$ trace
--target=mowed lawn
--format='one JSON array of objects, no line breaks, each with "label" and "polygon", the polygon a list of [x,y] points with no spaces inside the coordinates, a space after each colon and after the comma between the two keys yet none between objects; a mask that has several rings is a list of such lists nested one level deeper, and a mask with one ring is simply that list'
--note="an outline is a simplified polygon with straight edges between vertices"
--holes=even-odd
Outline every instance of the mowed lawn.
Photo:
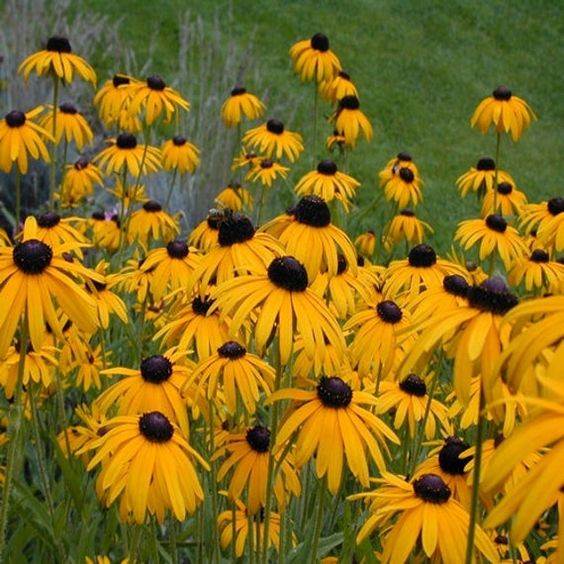
[{"label": "mowed lawn", "polygon": [[[179,14],[189,11],[194,18],[200,16],[211,31],[213,18],[219,18],[223,32],[244,48],[251,42],[259,74],[274,96],[298,105],[294,119],[286,125],[305,134],[306,144],[312,129],[313,85],[300,83],[292,70],[287,49],[296,41],[322,31],[328,35],[332,46],[359,89],[362,108],[373,123],[375,135],[370,145],[362,141],[350,159],[350,172],[362,182],[361,202],[371,201],[377,191],[377,172],[399,149],[411,152],[425,181],[424,202],[417,212],[435,226],[435,241],[445,252],[458,220],[478,214],[479,207],[472,197],[463,202],[457,195],[454,181],[481,157],[495,154],[495,135],[484,136],[469,127],[469,119],[477,103],[502,83],[529,102],[539,117],[517,145],[504,136],[501,149],[501,167],[511,172],[520,187],[534,201],[564,194],[564,184],[560,176],[564,163],[564,114],[562,70],[564,61],[564,3],[547,1],[491,2],[482,1],[408,2],[362,0],[315,2],[311,1],[195,2],[175,0],[136,1],[125,14],[120,2],[97,0],[83,7],[121,19],[121,37],[135,52],[139,63],[146,58],[151,36],[157,43],[153,53],[154,73],[159,73],[172,84],[177,63]],[[293,170],[293,181],[310,168],[311,156],[305,155]],[[366,217],[353,228],[355,232],[371,226],[371,217]],[[328,133],[331,127],[322,125],[320,131]],[[209,127],[222,127],[219,121]],[[238,73],[233,68],[233,82]]]}]

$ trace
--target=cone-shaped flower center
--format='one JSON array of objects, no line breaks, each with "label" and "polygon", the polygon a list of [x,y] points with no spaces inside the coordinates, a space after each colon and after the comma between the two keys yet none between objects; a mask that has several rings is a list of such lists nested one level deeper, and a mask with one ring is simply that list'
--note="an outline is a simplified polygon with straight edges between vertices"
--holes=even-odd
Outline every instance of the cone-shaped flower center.
[{"label": "cone-shaped flower center", "polygon": [[359,101],[357,97],[353,95],[345,96],[339,100],[339,109],[355,110],[359,109],[360,105]]},{"label": "cone-shaped flower center", "polygon": [[404,182],[409,183],[413,182],[414,178],[414,174],[412,170],[409,168],[405,167],[401,167],[399,171],[399,176]]},{"label": "cone-shaped flower center", "polygon": [[549,262],[549,256],[547,252],[541,249],[535,249],[532,253],[530,259],[532,262],[539,263],[545,263]]},{"label": "cone-shaped flower center", "polygon": [[218,241],[221,246],[230,246],[236,243],[242,243],[253,238],[255,233],[255,229],[250,219],[242,214],[236,213],[231,214],[226,214],[225,218],[219,223],[219,228]]},{"label": "cone-shaped flower center", "polygon": [[77,170],[82,170],[88,167],[89,163],[88,159],[86,157],[82,156],[74,163],[74,168]]},{"label": "cone-shaped flower center", "polygon": [[154,200],[150,200],[143,204],[143,209],[148,212],[152,212],[154,213],[162,211],[162,207],[160,203]]},{"label": "cone-shaped flower center", "polygon": [[235,359],[243,357],[246,353],[246,348],[241,345],[235,341],[228,341],[218,348],[218,352],[219,356],[224,358]]},{"label": "cone-shaped flower center", "polygon": [[399,385],[400,389],[406,393],[413,395],[417,397],[424,397],[426,393],[426,385],[424,381],[418,376],[413,373],[407,376]]},{"label": "cone-shaped flower center", "polygon": [[51,248],[47,245],[40,241],[35,239],[30,239],[16,245],[13,250],[13,260],[17,267],[26,274],[40,274],[50,265],[53,255]]},{"label": "cone-shaped flower center", "polygon": [[387,323],[393,324],[397,323],[401,320],[403,315],[401,310],[395,302],[391,300],[384,300],[377,304],[376,309],[377,313],[381,320]]},{"label": "cone-shaped flower center", "polygon": [[415,215],[414,211],[408,208],[407,208],[400,211],[400,215],[407,217],[414,217]]},{"label": "cone-shaped flower center", "polygon": [[429,267],[433,266],[437,262],[437,258],[436,254],[434,250],[431,246],[424,244],[419,244],[412,248],[409,253],[408,260],[410,266],[415,267]]},{"label": "cone-shaped flower center", "polygon": [[554,216],[564,212],[564,198],[560,197],[556,197],[549,200],[547,206],[549,213]]},{"label": "cone-shaped flower center", "polygon": [[308,195],[301,199],[296,206],[294,212],[295,218],[301,223],[316,227],[325,227],[330,224],[331,218],[329,207],[323,199],[314,195]]},{"label": "cone-shaped flower center", "polygon": [[338,76],[343,79],[346,80],[350,81],[351,77],[350,76],[347,72],[343,71],[339,71]]},{"label": "cone-shaped flower center", "polygon": [[325,34],[321,33],[317,33],[310,39],[311,48],[321,52],[325,52],[329,50],[329,39]]},{"label": "cone-shaped flower center", "polygon": [[508,195],[512,192],[513,188],[513,186],[508,182],[502,182],[498,184],[497,189],[498,193],[502,194],[503,195]]},{"label": "cone-shaped flower center", "polygon": [[130,80],[127,76],[119,75],[115,74],[112,80],[113,86],[117,88],[121,85],[130,84]]},{"label": "cone-shaped flower center", "polygon": [[144,413],[139,419],[139,429],[142,435],[148,440],[152,442],[161,443],[169,441],[172,437],[174,433],[174,429],[167,417],[158,411],[152,411],[154,412]]},{"label": "cone-shaped flower center", "polygon": [[451,495],[451,491],[440,476],[433,474],[425,474],[413,481],[413,488],[416,496],[429,503],[440,504],[447,502]]},{"label": "cone-shaped flower center", "polygon": [[335,175],[338,169],[336,164],[331,160],[324,160],[318,163],[317,172],[324,175],[331,176]]},{"label": "cone-shaped flower center", "polygon": [[339,275],[343,273],[344,273],[347,268],[348,265],[344,256],[339,254],[338,257],[338,263],[337,274]]},{"label": "cone-shaped flower center", "polygon": [[220,221],[223,219],[221,216],[215,215],[208,215],[207,219],[206,219],[208,227],[213,230],[218,230]]},{"label": "cone-shaped flower center", "polygon": [[262,159],[260,162],[260,168],[263,169],[268,169],[273,167],[274,165],[274,161],[270,159]]},{"label": "cone-shaped flower center", "polygon": [[142,360],[140,369],[142,378],[147,382],[158,384],[169,379],[172,374],[172,364],[166,357],[159,355],[155,355]]},{"label": "cone-shaped flower center", "polygon": [[507,228],[507,223],[505,219],[501,215],[497,214],[492,214],[487,216],[485,221],[487,226],[491,229],[499,233],[504,233]]},{"label": "cone-shaped flower center", "polygon": [[104,212],[98,211],[97,212],[93,212],[91,215],[92,219],[103,221],[106,219]]},{"label": "cone-shaped flower center", "polygon": [[511,90],[505,86],[500,86],[494,90],[492,94],[495,99],[499,101],[507,101],[511,98],[512,94]]},{"label": "cone-shaped flower center", "polygon": [[241,85],[238,85],[230,91],[231,96],[239,96],[244,94],[247,92],[245,88]]},{"label": "cone-shaped flower center", "polygon": [[495,162],[492,158],[488,157],[484,157],[479,160],[476,166],[476,169],[480,171],[494,171],[495,169]]},{"label": "cone-shaped flower center", "polygon": [[462,458],[458,458],[460,454],[469,448],[469,445],[460,438],[452,436],[447,438],[444,445],[439,452],[438,458],[441,469],[445,472],[452,475],[457,475],[464,474],[464,469],[466,465],[472,458],[472,456]]},{"label": "cone-shaped flower center", "polygon": [[470,287],[467,281],[461,276],[456,274],[454,275],[448,275],[444,277],[443,282],[443,288],[449,293],[458,296],[463,297],[467,297],[468,291]]},{"label": "cone-shaped flower center", "polygon": [[53,36],[48,39],[46,46],[46,51],[52,51],[62,53],[71,53],[71,48],[69,40],[67,38],[59,36]]},{"label": "cone-shaped flower center", "polygon": [[518,299],[515,295],[511,293],[505,281],[500,277],[493,276],[487,279],[478,286],[473,286],[468,289],[468,298],[471,306],[484,311],[488,311],[500,315],[504,314],[518,304]]},{"label": "cone-shaped flower center", "polygon": [[166,248],[168,253],[169,257],[176,259],[182,259],[189,255],[189,250],[188,245],[183,241],[175,240],[168,243]]},{"label": "cone-shaped flower center", "polygon": [[5,121],[7,125],[11,128],[17,128],[22,126],[25,124],[26,118],[25,114],[22,112],[17,110],[13,110],[5,115]]},{"label": "cone-shaped flower center", "polygon": [[132,134],[126,133],[121,133],[117,138],[116,144],[118,148],[123,149],[135,149],[137,145],[136,137]]},{"label": "cone-shaped flower center", "polygon": [[505,439],[505,435],[504,437],[503,433],[499,433],[495,436],[494,441],[494,448],[497,448]]},{"label": "cone-shaped flower center", "polygon": [[284,131],[284,125],[282,121],[275,119],[271,119],[267,121],[266,128],[270,133],[273,133],[279,135],[283,133]]},{"label": "cone-shaped flower center", "polygon": [[[96,281],[92,280],[92,283],[95,288],[98,292],[100,292],[106,289],[107,285],[106,283]],[[69,261],[72,262],[72,261],[73,260]],[[71,258],[72,260],[72,255]]]},{"label": "cone-shaped flower center", "polygon": [[214,302],[214,300],[201,300],[200,297],[196,297],[192,302],[192,309],[195,313],[199,315],[206,316],[208,311]]},{"label": "cone-shaped flower center", "polygon": [[317,394],[319,399],[325,407],[342,408],[348,406],[352,399],[352,389],[340,378],[335,376],[331,377],[322,376],[318,385],[317,386]]},{"label": "cone-shaped flower center", "polygon": [[186,144],[186,138],[185,138],[182,136],[178,135],[178,136],[173,137],[172,141],[174,146],[180,147]]},{"label": "cone-shaped flower center", "polygon": [[284,256],[273,260],[268,267],[268,277],[273,284],[279,287],[289,291],[301,292],[305,291],[308,285],[308,278],[306,269],[298,260],[290,256]]},{"label": "cone-shaped flower center", "polygon": [[270,430],[265,427],[256,425],[258,426],[248,429],[246,435],[246,439],[249,445],[255,452],[263,453],[268,452],[270,444]]},{"label": "cone-shaped flower center", "polygon": [[48,211],[37,217],[37,223],[39,227],[46,228],[50,228],[56,226],[60,221],[60,216],[52,211]]},{"label": "cone-shaped flower center", "polygon": [[412,161],[412,157],[411,154],[405,151],[404,151],[397,153],[397,159],[403,161],[410,162]]},{"label": "cone-shaped flower center", "polygon": [[164,81],[160,76],[156,75],[152,76],[147,78],[147,85],[150,89],[158,91],[162,91],[165,89],[166,85]]},{"label": "cone-shaped flower center", "polygon": [[59,106],[59,109],[62,113],[67,114],[73,115],[78,113],[78,111],[75,105],[69,102],[65,102]]}]

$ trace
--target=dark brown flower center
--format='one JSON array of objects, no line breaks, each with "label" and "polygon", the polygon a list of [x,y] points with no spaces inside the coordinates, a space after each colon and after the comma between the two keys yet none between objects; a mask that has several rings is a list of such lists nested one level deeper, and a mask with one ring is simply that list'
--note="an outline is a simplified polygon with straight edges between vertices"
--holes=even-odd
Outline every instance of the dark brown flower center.
[{"label": "dark brown flower center", "polygon": [[261,159],[260,163],[259,165],[261,169],[268,169],[273,167],[274,165],[274,161],[270,159]]},{"label": "dark brown flower center", "polygon": [[439,452],[438,458],[441,469],[445,472],[452,475],[457,475],[464,474],[464,469],[467,464],[474,457],[470,456],[459,459],[460,454],[469,448],[468,444],[458,437],[452,436],[446,439],[444,445]]},{"label": "dark brown flower center", "polygon": [[337,273],[339,275],[345,272],[348,266],[347,262],[344,256],[339,254],[337,260],[338,264]]},{"label": "dark brown flower center", "polygon": [[400,389],[406,393],[413,395],[417,397],[424,397],[426,393],[426,385],[424,381],[417,375],[412,373],[407,376],[399,385]]},{"label": "dark brown flower center", "polygon": [[36,239],[30,239],[16,245],[13,250],[13,260],[17,267],[26,274],[40,274],[50,265],[53,255],[52,250],[48,245]]},{"label": "dark brown flower center", "polygon": [[443,288],[449,293],[458,296],[463,297],[467,297],[468,291],[470,287],[467,281],[460,275],[448,275],[444,277],[443,282]]},{"label": "dark brown flower center", "polygon": [[338,169],[336,164],[331,160],[324,160],[318,163],[317,172],[324,175],[331,176],[335,175]]},{"label": "dark brown flower center", "polygon": [[130,84],[130,80],[127,76],[121,75],[115,74],[117,75],[114,75],[112,80],[113,86],[117,88],[118,87],[122,85]]},{"label": "dark brown flower center", "polygon": [[230,246],[237,243],[242,243],[251,239],[252,239],[255,233],[255,229],[250,219],[247,217],[239,213],[227,213],[219,224],[218,242],[222,247]]},{"label": "dark brown flower center", "polygon": [[172,363],[166,357],[159,355],[155,355],[142,360],[140,369],[142,378],[147,382],[158,384],[168,380],[172,374]]},{"label": "dark brown flower center", "polygon": [[202,316],[206,316],[208,311],[213,304],[215,300],[203,300],[202,301],[200,297],[196,297],[192,302],[192,310],[197,314]]},{"label": "dark brown flower center", "polygon": [[219,356],[224,358],[235,359],[243,357],[246,353],[246,348],[241,345],[235,341],[228,341],[218,348],[218,352]]},{"label": "dark brown flower center", "polygon": [[89,163],[88,159],[83,156],[78,158],[76,162],[74,164],[74,168],[77,170],[82,170],[88,167]]},{"label": "dark brown flower center", "polygon": [[317,386],[317,394],[319,399],[325,407],[342,408],[348,406],[352,399],[352,390],[349,385],[344,382],[341,378],[334,376],[332,377],[322,376],[318,385]]},{"label": "dark brown flower center", "polygon": [[358,110],[360,106],[359,100],[356,96],[352,95],[347,95],[349,96],[345,96],[339,100],[339,109]]},{"label": "dark brown flower center", "polygon": [[511,98],[512,94],[511,90],[505,86],[500,86],[494,90],[492,94],[495,99],[499,101],[507,101]]},{"label": "dark brown flower center", "polygon": [[498,193],[502,194],[503,195],[508,195],[512,192],[513,188],[513,186],[508,182],[502,182],[498,184],[497,189]]},{"label": "dark brown flower center", "polygon": [[408,258],[409,265],[413,267],[427,268],[432,266],[436,264],[437,258],[436,254],[434,250],[431,246],[424,244],[419,244],[412,248],[409,253]]},{"label": "dark brown flower center", "polygon": [[560,197],[556,197],[549,200],[547,206],[549,213],[554,216],[564,212],[564,198]]},{"label": "dark brown flower center", "polygon": [[345,80],[346,80],[350,81],[351,77],[350,76],[347,72],[343,71],[340,71],[338,74],[339,77]]},{"label": "dark brown flower center", "polygon": [[482,311],[488,311],[495,314],[502,315],[514,307],[518,304],[518,299],[515,295],[511,293],[505,281],[500,277],[493,276],[487,279],[478,286],[473,286],[468,289],[468,298],[471,306]]},{"label": "dark brown flower center", "polygon": [[549,262],[549,256],[547,252],[541,249],[535,249],[532,253],[530,257],[530,261],[537,263],[545,263]]},{"label": "dark brown flower center", "polygon": [[400,215],[407,217],[414,217],[415,215],[414,211],[410,209],[407,208],[400,211]]},{"label": "dark brown flower center", "polygon": [[331,218],[329,207],[323,199],[314,195],[308,195],[301,199],[296,206],[294,214],[296,219],[301,223],[320,228],[328,226],[330,224]]},{"label": "dark brown flower center", "polygon": [[505,435],[504,437],[503,433],[499,433],[495,436],[494,441],[494,448],[497,448],[505,439]]},{"label": "dark brown flower center", "polygon": [[189,249],[187,244],[183,241],[175,240],[168,243],[166,248],[168,254],[170,258],[177,259],[182,259],[189,255]]},{"label": "dark brown flower center", "polygon": [[487,216],[485,221],[487,226],[491,229],[499,233],[504,233],[507,228],[507,223],[505,219],[501,215],[497,214],[492,214]]},{"label": "dark brown flower center", "polygon": [[322,52],[325,52],[329,50],[329,39],[325,34],[321,33],[317,33],[310,39],[310,44],[312,49]]},{"label": "dark brown flower center", "polygon": [[401,161],[411,162],[412,161],[412,157],[411,154],[405,151],[404,151],[397,153],[397,159]]},{"label": "dark brown flower center", "polygon": [[291,292],[301,292],[305,291],[308,285],[308,278],[306,269],[298,260],[290,256],[273,259],[268,268],[268,277],[272,283],[279,287],[287,290]]},{"label": "dark brown flower center", "polygon": [[279,135],[283,133],[284,131],[284,125],[282,121],[275,119],[271,119],[267,121],[266,128],[268,132]]},{"label": "dark brown flower center", "polygon": [[154,213],[162,211],[162,207],[160,203],[154,200],[150,200],[145,203],[144,202],[143,208],[145,211]]},{"label": "dark brown flower center", "polygon": [[5,121],[8,126],[12,128],[17,128],[22,126],[25,124],[26,118],[25,114],[22,112],[17,110],[13,110],[5,115]]},{"label": "dark brown flower center", "polygon": [[246,439],[250,447],[256,452],[260,453],[264,453],[268,452],[270,444],[270,436],[271,434],[269,429],[263,426],[257,426],[248,429],[246,435]]},{"label": "dark brown flower center", "polygon": [[169,441],[172,437],[174,433],[174,428],[166,416],[158,411],[152,411],[154,412],[145,413],[139,417],[139,429],[142,435],[149,441],[157,443],[163,443]]},{"label": "dark brown flower center", "polygon": [[244,94],[247,92],[245,88],[246,87],[240,86],[242,85],[237,85],[236,87],[232,89],[230,93],[232,97],[233,96],[239,96]]},{"label": "dark brown flower center", "polygon": [[448,501],[451,495],[451,491],[440,476],[433,474],[425,474],[413,481],[413,488],[416,496],[427,502],[437,504],[442,504]]},{"label": "dark brown flower center", "polygon": [[186,144],[186,138],[185,138],[182,136],[179,135],[174,137],[173,136],[172,141],[173,145],[178,147],[182,146]]},{"label": "dark brown flower center", "polygon": [[480,171],[494,171],[495,169],[495,162],[492,158],[488,157],[484,157],[479,160],[476,166],[476,169]]},{"label": "dark brown flower center", "polygon": [[46,50],[49,51],[64,53],[71,53],[71,48],[69,40],[67,38],[59,36],[54,36],[47,39]]},{"label": "dark brown flower center", "polygon": [[62,113],[67,114],[73,115],[78,113],[78,111],[75,105],[69,102],[65,102],[59,106],[59,109]]},{"label": "dark brown flower center", "polygon": [[137,145],[136,137],[132,134],[126,133],[122,133],[117,137],[116,144],[118,148],[123,149],[135,149]]},{"label": "dark brown flower center", "polygon": [[147,78],[147,85],[150,89],[158,91],[162,91],[165,89],[166,85],[164,81],[160,76],[156,75]]},{"label": "dark brown flower center", "polygon": [[395,302],[391,300],[385,300],[378,303],[376,307],[376,311],[381,320],[387,323],[393,324],[397,323],[401,320],[403,315],[401,310]]},{"label": "dark brown flower center", "polygon": [[414,178],[415,178],[414,175],[413,171],[409,168],[405,167],[401,167],[399,171],[399,176],[404,182],[409,183],[413,182]]},{"label": "dark brown flower center", "polygon": [[103,221],[106,219],[105,216],[104,212],[98,211],[97,212],[93,212],[91,215],[92,219]]},{"label": "dark brown flower center", "polygon": [[59,215],[52,211],[48,211],[37,217],[37,223],[39,227],[44,228],[50,228],[55,226],[59,223],[61,219]]}]

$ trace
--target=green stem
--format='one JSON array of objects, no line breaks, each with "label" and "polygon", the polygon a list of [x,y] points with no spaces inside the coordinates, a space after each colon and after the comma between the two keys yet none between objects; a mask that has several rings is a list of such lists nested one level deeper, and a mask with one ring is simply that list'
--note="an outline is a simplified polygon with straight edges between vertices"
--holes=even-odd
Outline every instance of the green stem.
[{"label": "green stem", "polygon": [[257,209],[256,225],[257,229],[261,224],[262,214],[266,199],[266,188],[264,184],[262,184],[261,187],[259,202]]},{"label": "green stem", "polygon": [[311,555],[311,563],[314,564],[318,561],[317,556],[319,541],[320,536],[322,527],[323,517],[325,490],[325,479],[321,479],[319,483],[318,505],[317,510],[315,525],[312,544]]},{"label": "green stem", "polygon": [[18,232],[20,228],[21,218],[21,174],[18,166],[16,166],[15,171],[15,188],[16,194],[15,207],[16,221],[15,232]]},{"label": "green stem", "polygon": [[50,209],[54,209],[54,201],[56,178],[56,151],[57,147],[56,138],[56,127],[58,108],[59,78],[55,75],[53,75],[54,84],[53,87],[53,111],[52,134],[53,139],[52,142],[50,159],[51,157],[50,170],[50,182],[49,205]]},{"label": "green stem", "polygon": [[211,492],[212,520],[214,533],[212,559],[213,562],[219,562],[221,553],[217,531],[218,504],[217,489],[217,478],[216,461],[211,459],[214,453],[215,449],[214,424],[214,410],[213,401],[210,397],[208,401],[209,415],[209,425],[210,429],[209,438],[210,458],[211,480]]},{"label": "green stem", "polygon": [[493,188],[494,192],[493,203],[493,214],[496,214],[497,207],[498,193],[498,183],[499,161],[501,134],[501,132],[497,132],[496,144],[495,161],[494,183]]},{"label": "green stem", "polygon": [[154,563],[158,564],[160,560],[159,556],[158,545],[158,540],[157,529],[156,524],[154,519],[151,519],[151,526],[150,524],[151,532],[150,538],[151,542],[151,549],[153,553]]},{"label": "green stem", "polygon": [[312,146],[312,169],[316,167],[317,163],[316,154],[317,139],[318,119],[318,111],[319,101],[318,84],[316,80],[312,81],[314,92],[313,118],[313,123]]},{"label": "green stem", "polygon": [[236,532],[237,534],[236,525],[236,510],[237,510],[235,502],[232,502],[232,516],[231,514],[232,520],[231,524],[232,530],[232,535],[231,552],[232,562],[236,562],[237,559],[236,554]]},{"label": "green stem", "polygon": [[175,168],[173,172],[167,195],[165,202],[164,208],[168,210],[168,208],[173,191],[178,172],[178,168]]},{"label": "green stem", "polygon": [[175,520],[171,516],[170,521],[169,529],[170,547],[170,552],[171,560],[173,564],[177,564],[178,562],[177,546],[176,539],[176,524]]},{"label": "green stem", "polygon": [[[248,556],[248,560],[249,564],[253,564],[255,557],[255,552],[256,548],[253,541],[254,536],[254,532],[253,527],[254,523],[253,519],[251,515],[247,514],[247,527],[248,531],[247,538],[249,555]],[[235,544],[235,537],[233,537],[232,543]],[[257,555],[257,561],[258,559],[258,553]]]},{"label": "green stem", "polygon": [[133,525],[132,527],[130,544],[129,545],[129,560],[132,564],[136,564],[138,560],[138,552],[140,536],[140,531],[141,527],[137,525]]}]

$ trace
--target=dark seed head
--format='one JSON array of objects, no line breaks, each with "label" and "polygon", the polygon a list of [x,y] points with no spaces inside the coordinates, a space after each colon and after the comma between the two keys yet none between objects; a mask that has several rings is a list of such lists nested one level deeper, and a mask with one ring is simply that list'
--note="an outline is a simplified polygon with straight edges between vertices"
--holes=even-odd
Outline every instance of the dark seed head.
[{"label": "dark seed head", "polygon": [[363,256],[359,255],[357,257],[357,266],[362,267],[364,267],[366,262]]},{"label": "dark seed head", "polygon": [[86,157],[82,156],[77,159],[77,160],[74,164],[74,168],[77,170],[82,170],[88,167],[89,163],[88,159]]},{"label": "dark seed head", "polygon": [[174,428],[166,416],[158,411],[152,411],[154,412],[144,413],[139,419],[139,429],[142,435],[149,441],[157,443],[163,443],[169,441],[172,437],[174,433]]},{"label": "dark seed head", "polygon": [[67,38],[59,36],[54,36],[47,39],[46,50],[51,51],[62,53],[71,53],[71,48],[69,40]]},{"label": "dark seed head", "polygon": [[317,393],[318,397],[325,407],[342,408],[348,406],[352,399],[352,390],[349,385],[344,382],[341,378],[334,376],[332,377],[322,376],[318,385],[317,386]]},{"label": "dark seed head", "polygon": [[147,382],[158,384],[169,379],[172,374],[172,364],[166,357],[159,355],[155,355],[142,360],[140,369],[142,378]]},{"label": "dark seed head", "polygon": [[512,94],[511,90],[505,86],[500,86],[494,90],[492,94],[495,99],[499,101],[507,101],[511,98]]},{"label": "dark seed head", "polygon": [[339,254],[338,257],[338,263],[337,274],[339,275],[345,272],[348,266],[348,265],[344,256]]},{"label": "dark seed head", "polygon": [[15,128],[23,126],[25,124],[26,118],[25,114],[22,112],[17,110],[13,110],[5,115],[5,121],[8,126],[12,128]]},{"label": "dark seed head", "polygon": [[259,160],[261,161],[259,165],[261,169],[268,169],[273,167],[274,165],[274,161],[270,159],[266,159],[267,158]]},{"label": "dark seed head", "polygon": [[219,224],[222,219],[222,217],[218,217],[217,215],[213,215],[209,214],[206,220],[208,227],[213,230],[218,230],[219,228]]},{"label": "dark seed head", "polygon": [[116,144],[118,148],[123,149],[132,149],[136,148],[137,144],[136,137],[132,134],[126,133],[122,133],[117,137]]},{"label": "dark seed head", "polygon": [[59,215],[52,211],[48,211],[37,217],[37,223],[39,227],[44,228],[50,228],[55,226],[59,223],[61,219]]},{"label": "dark seed head", "polygon": [[336,164],[331,160],[324,160],[318,163],[317,172],[324,175],[331,176],[335,175],[338,169]]},{"label": "dark seed head", "polygon": [[105,216],[104,212],[96,211],[98,212],[93,212],[91,215],[92,219],[97,219],[95,220],[103,221],[106,219]]},{"label": "dark seed head", "polygon": [[246,348],[241,345],[235,341],[228,341],[218,348],[218,352],[219,356],[224,358],[235,359],[243,357],[246,353]]},{"label": "dark seed head", "polygon": [[405,151],[404,151],[397,153],[397,159],[401,161],[405,161],[410,162],[412,161],[412,157],[411,154]]},{"label": "dark seed head", "polygon": [[391,300],[385,300],[378,303],[376,308],[377,313],[381,320],[387,323],[393,324],[397,323],[401,320],[403,315],[401,310],[395,302]]},{"label": "dark seed head", "polygon": [[53,256],[52,250],[49,246],[38,240],[34,239],[30,239],[16,245],[13,250],[13,260],[17,267],[26,274],[39,274],[45,270],[50,264]]},{"label": "dark seed head", "polygon": [[189,255],[189,249],[187,244],[183,241],[175,240],[168,243],[166,249],[167,247],[167,252],[170,257],[176,259],[182,259]]},{"label": "dark seed head", "polygon": [[199,315],[206,316],[208,311],[213,304],[215,300],[201,300],[200,297],[196,297],[192,302],[192,309],[195,313]]},{"label": "dark seed head", "polygon": [[495,544],[504,545],[504,546],[509,544],[509,541],[507,536],[503,535],[497,535],[494,540],[494,542]]},{"label": "dark seed head", "polygon": [[329,39],[325,34],[321,33],[316,33],[311,39],[310,43],[312,48],[313,49],[321,52],[325,52],[329,50]]},{"label": "dark seed head", "polygon": [[537,263],[545,263],[549,262],[549,256],[547,252],[541,249],[535,249],[532,253],[530,257],[530,261]]},{"label": "dark seed head", "polygon": [[415,178],[414,175],[413,171],[409,168],[405,167],[401,167],[399,171],[399,176],[404,182],[409,183],[413,182],[414,178]]},{"label": "dark seed head", "polygon": [[464,469],[467,464],[474,457],[470,456],[459,459],[460,454],[469,448],[468,444],[458,437],[452,436],[446,439],[444,445],[439,452],[438,458],[441,469],[445,472],[452,475],[457,475],[464,474]]},{"label": "dark seed head", "polygon": [[284,256],[273,260],[268,267],[268,277],[272,283],[279,287],[287,290],[291,292],[301,292],[305,291],[308,285],[308,278],[306,269],[298,260],[291,256]]},{"label": "dark seed head", "polygon": [[409,253],[408,257],[408,261],[411,267],[416,267],[427,268],[432,266],[436,264],[437,258],[436,254],[434,250],[431,246],[424,244],[419,244],[412,248]]},{"label": "dark seed head", "polygon": [[242,243],[251,239],[255,233],[255,229],[250,219],[247,217],[239,213],[229,213],[220,221],[219,226],[218,242],[223,247],[232,245],[236,243]]},{"label": "dark seed head", "polygon": [[400,211],[400,215],[407,217],[414,217],[415,215],[414,211],[410,209],[407,208]]},{"label": "dark seed head", "polygon": [[458,296],[463,297],[467,297],[468,291],[470,287],[467,281],[460,275],[446,275],[443,280],[443,288],[449,293]]},{"label": "dark seed head", "polygon": [[345,96],[339,100],[339,109],[357,110],[360,106],[359,100],[356,96],[352,95],[347,95],[349,96]]},{"label": "dark seed head", "polygon": [[257,426],[248,429],[246,435],[246,439],[249,445],[255,452],[264,453],[268,452],[270,444],[270,430],[263,426]]},{"label": "dark seed head", "polygon": [[154,213],[162,211],[162,207],[160,203],[154,200],[150,200],[143,204],[143,209],[148,212],[152,212]]},{"label": "dark seed head", "polygon": [[345,80],[349,80],[350,82],[351,78],[350,76],[347,72],[343,71],[339,71],[338,76],[341,78]]},{"label": "dark seed head", "polygon": [[246,87],[240,86],[242,85],[238,85],[230,91],[231,96],[237,96],[245,94],[247,92],[245,88]]},{"label": "dark seed head", "polygon": [[505,435],[504,437],[503,433],[499,433],[495,436],[494,441],[494,448],[497,448],[505,439]]},{"label": "dark seed head", "polygon": [[67,102],[65,102],[59,106],[59,110],[63,113],[65,114],[69,114],[73,115],[78,113],[78,111],[75,105],[71,103]]},{"label": "dark seed head", "polygon": [[271,119],[267,121],[266,128],[270,133],[273,133],[278,135],[283,133],[284,131],[284,125],[282,121],[275,119]]},{"label": "dark seed head", "polygon": [[557,197],[549,200],[547,206],[549,213],[554,216],[564,212],[564,197]]},{"label": "dark seed head", "polygon": [[178,135],[178,136],[173,137],[172,141],[174,146],[182,146],[186,144],[186,138],[182,136]]},{"label": "dark seed head", "polygon": [[502,182],[498,184],[497,189],[498,193],[502,194],[503,195],[508,195],[512,192],[513,188],[513,186],[508,182]]},{"label": "dark seed head", "polygon": [[314,195],[308,195],[301,199],[296,206],[295,211],[295,218],[301,223],[316,227],[325,227],[330,224],[331,218],[329,207],[323,199]]},{"label": "dark seed head", "polygon": [[440,476],[433,474],[425,474],[413,481],[413,488],[416,496],[427,502],[437,504],[442,504],[448,501],[451,495],[451,491]]},{"label": "dark seed head", "polygon": [[418,376],[413,373],[407,376],[399,385],[400,389],[405,392],[411,395],[418,397],[424,397],[426,393],[426,385],[424,381]]},{"label": "dark seed head", "polygon": [[471,306],[484,311],[488,311],[495,314],[502,315],[518,304],[518,298],[510,292],[509,288],[503,278],[495,276],[487,279],[478,286],[473,286],[468,289],[468,298]]},{"label": "dark seed head", "polygon": [[130,84],[130,79],[123,75],[121,75],[115,74],[112,80],[113,86],[117,88],[118,87],[122,85]]},{"label": "dark seed head", "polygon": [[[107,285],[108,284],[100,282],[93,280],[92,279],[92,283],[95,288],[98,292],[100,292],[106,289]],[[72,254],[69,258],[68,262],[73,262],[74,258],[73,260]],[[67,260],[66,256],[64,260]]]},{"label": "dark seed head", "polygon": [[507,228],[507,223],[505,219],[501,215],[497,214],[492,214],[487,216],[485,221],[487,226],[491,229],[499,233],[504,233]]},{"label": "dark seed head", "polygon": [[482,157],[478,162],[476,166],[476,169],[480,171],[494,171],[495,169],[495,162],[492,158],[488,157]]},{"label": "dark seed head", "polygon": [[147,85],[150,89],[158,91],[162,91],[165,89],[166,85],[164,81],[160,76],[156,75],[147,78]]}]

